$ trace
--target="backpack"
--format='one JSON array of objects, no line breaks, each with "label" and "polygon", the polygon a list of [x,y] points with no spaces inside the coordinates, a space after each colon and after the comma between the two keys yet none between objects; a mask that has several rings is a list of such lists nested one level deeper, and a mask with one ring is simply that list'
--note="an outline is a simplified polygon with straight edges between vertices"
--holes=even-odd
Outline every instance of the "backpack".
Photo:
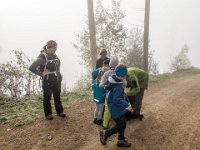
[{"label": "backpack", "polygon": [[[39,66],[39,70],[42,72],[46,69],[47,69],[48,64],[50,63],[54,63],[55,66],[55,61],[56,63],[57,66],[58,64],[56,61],[58,61],[59,62],[60,61],[55,53],[53,56],[54,57],[49,57],[47,53],[45,51],[41,51],[41,54],[37,57],[39,57],[45,60],[45,65],[43,65]],[[57,72],[59,71],[59,67],[58,69],[59,65],[58,67],[53,67],[55,68],[57,68],[53,70]]]},{"label": "backpack", "polygon": [[40,66],[39,65],[39,69],[42,73],[46,68],[47,70],[48,68],[49,72],[45,77],[42,77],[42,80],[56,80],[57,82],[62,80],[62,77],[59,70],[60,65],[60,61],[57,56],[56,54],[52,55],[52,56],[47,54],[45,51],[41,51],[41,55],[40,53],[39,57],[45,60],[45,64]]}]

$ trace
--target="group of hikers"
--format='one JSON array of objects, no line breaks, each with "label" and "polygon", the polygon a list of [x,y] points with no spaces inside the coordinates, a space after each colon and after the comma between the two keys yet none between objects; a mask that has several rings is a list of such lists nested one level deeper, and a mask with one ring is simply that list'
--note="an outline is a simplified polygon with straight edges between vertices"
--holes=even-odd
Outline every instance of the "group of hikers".
[{"label": "group of hikers", "polygon": [[[103,131],[100,131],[100,142],[106,146],[107,138],[116,133],[118,133],[118,138],[117,147],[129,147],[132,145],[125,138],[124,134],[126,126],[126,120],[135,119],[143,120],[144,115],[140,113],[142,104],[143,94],[144,96],[144,91],[148,86],[148,77],[149,79],[148,73],[141,69],[134,67],[127,68],[125,64],[119,64],[119,60],[118,60],[117,56],[111,56],[111,58],[108,58],[106,49],[100,49],[100,58],[96,62],[96,68],[92,72],[92,81],[93,99],[96,104],[96,107],[94,113],[94,123],[98,125],[103,125]],[[111,118],[114,120],[115,124],[114,126],[110,127],[110,122]]]},{"label": "group of hikers", "polygon": [[[116,133],[118,133],[118,138],[117,147],[129,147],[132,145],[125,138],[124,133],[126,126],[126,120],[135,119],[143,120],[144,115],[140,113],[144,91],[148,86],[148,73],[141,69],[133,67],[128,68],[123,64],[119,64],[118,56],[111,56],[111,58],[108,58],[106,49],[100,49],[100,58],[96,62],[96,68],[92,72],[92,83],[93,99],[96,105],[94,113],[94,119],[93,123],[98,125],[102,125],[103,129],[100,133],[100,142],[106,146],[107,138]],[[60,61],[55,53],[57,49],[57,43],[52,40],[46,42],[46,44],[37,59],[33,62],[29,68],[34,74],[38,75],[42,78],[43,98],[43,106],[45,118],[48,120],[53,120],[52,110],[51,103],[51,99],[52,93],[54,98],[54,103],[57,116],[62,117],[66,117],[63,108],[60,96],[61,90],[61,86],[62,76],[60,72]],[[110,121],[112,118],[116,124],[110,128]]]}]

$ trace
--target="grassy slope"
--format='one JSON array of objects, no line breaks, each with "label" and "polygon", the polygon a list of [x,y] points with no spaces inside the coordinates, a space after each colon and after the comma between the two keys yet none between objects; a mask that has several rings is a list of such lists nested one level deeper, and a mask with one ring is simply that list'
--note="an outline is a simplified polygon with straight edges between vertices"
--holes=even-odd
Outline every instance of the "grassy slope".
[{"label": "grassy slope", "polygon": [[[12,126],[20,126],[26,124],[28,124],[34,122],[37,118],[42,117],[43,117],[42,100],[42,96],[33,96],[29,97],[24,97],[19,100],[14,100],[11,98],[0,99],[0,124],[8,124]],[[70,92],[62,95],[62,100],[64,108],[69,108],[71,103],[76,103],[77,101],[81,101],[90,100],[91,94],[91,92],[86,92],[82,93],[78,92]],[[184,72],[179,72],[171,74],[168,73],[154,76],[150,76],[150,84],[151,84],[167,79],[193,75],[198,74],[200,74],[200,70],[196,69],[191,69],[193,70],[182,71]]]},{"label": "grassy slope", "polygon": [[156,75],[150,75],[150,79],[149,83],[153,83],[163,80],[173,78],[177,78],[187,76],[198,74],[200,74],[200,69],[188,69],[190,70],[181,71],[183,72],[168,73]]},{"label": "grassy slope", "polygon": [[[9,99],[0,100],[0,124],[8,124],[12,126],[20,126],[26,124],[32,123],[33,122],[38,118],[43,117],[42,98],[42,96],[33,96],[29,97],[24,97],[19,100]],[[63,94],[61,98],[63,103],[63,107],[66,108],[70,107],[70,104],[79,101],[84,101],[90,97],[89,93],[84,94],[72,92],[68,93]],[[52,109],[54,113],[54,111],[56,110]],[[52,108],[54,107],[53,105]]]}]

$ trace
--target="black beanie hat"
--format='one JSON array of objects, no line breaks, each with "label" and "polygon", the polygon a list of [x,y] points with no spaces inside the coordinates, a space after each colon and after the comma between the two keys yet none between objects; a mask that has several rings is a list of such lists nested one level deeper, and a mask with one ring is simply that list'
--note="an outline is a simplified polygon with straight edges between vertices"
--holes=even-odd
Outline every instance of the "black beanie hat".
[{"label": "black beanie hat", "polygon": [[109,65],[110,59],[109,58],[103,61],[104,66],[105,64]]}]

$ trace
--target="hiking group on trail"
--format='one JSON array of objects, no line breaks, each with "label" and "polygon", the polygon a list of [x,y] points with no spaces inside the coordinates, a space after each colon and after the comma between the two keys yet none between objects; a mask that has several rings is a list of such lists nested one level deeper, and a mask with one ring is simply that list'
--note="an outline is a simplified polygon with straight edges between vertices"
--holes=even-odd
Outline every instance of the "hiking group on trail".
[{"label": "hiking group on trail", "polygon": [[[147,89],[148,85],[148,73],[141,69],[133,67],[128,68],[123,64],[119,64],[118,56],[111,56],[111,58],[108,58],[106,49],[100,49],[100,58],[96,62],[96,68],[91,72],[92,78],[92,88],[93,100],[96,105],[94,112],[94,118],[93,123],[98,125],[102,125],[103,129],[100,133],[100,142],[105,146],[108,138],[112,135],[118,133],[118,138],[117,147],[129,147],[132,145],[125,138],[124,134],[126,126],[126,120],[135,119],[143,120],[144,115],[140,113],[142,105],[142,101],[145,89]],[[52,110],[51,103],[51,99],[52,93],[54,98],[54,103],[57,116],[64,118],[66,116],[64,112],[60,96],[61,88],[62,76],[60,72],[60,61],[55,53],[57,49],[57,44],[54,40],[49,40],[46,44],[37,59],[33,62],[29,68],[30,71],[42,78],[43,100],[43,106],[45,118],[48,120],[53,120]],[[110,120],[113,119],[115,123],[115,126],[110,126]]]},{"label": "hiking group on trail", "polygon": [[[141,69],[133,67],[127,68],[124,64],[119,64],[119,59],[115,56],[110,57],[112,58],[107,58],[107,52],[104,48],[100,52],[100,57],[97,62],[96,68],[92,72],[92,81],[93,99],[96,104],[94,115],[94,123],[98,125],[102,125],[103,129],[100,133],[100,142],[105,146],[108,138],[113,134],[118,133],[118,138],[117,147],[129,147],[132,145],[125,138],[124,134],[126,126],[126,120],[135,119],[143,120],[144,115],[140,113],[142,105],[142,101],[145,89],[147,89],[148,85],[148,80],[149,78],[148,73]],[[110,122],[111,118],[114,120],[115,124],[114,126],[110,127]],[[106,65],[109,64],[109,67]]]}]

